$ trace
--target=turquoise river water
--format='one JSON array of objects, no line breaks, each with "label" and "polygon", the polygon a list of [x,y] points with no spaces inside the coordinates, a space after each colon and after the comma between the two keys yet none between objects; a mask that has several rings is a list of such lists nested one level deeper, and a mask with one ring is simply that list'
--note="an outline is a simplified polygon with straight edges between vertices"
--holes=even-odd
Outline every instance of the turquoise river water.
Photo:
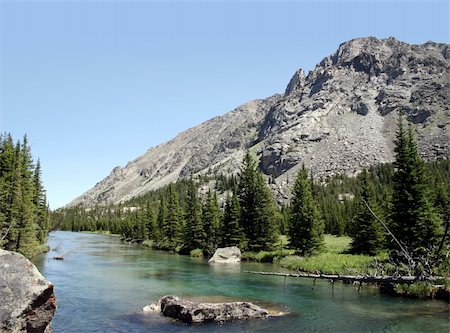
[{"label": "turquoise river water", "polygon": [[[380,332],[449,332],[450,323],[448,302],[407,299],[378,294],[377,290],[366,287],[359,292],[352,286],[336,283],[334,287],[326,281],[317,282],[314,287],[312,280],[271,276],[250,275],[243,270],[277,271],[282,268],[272,264],[242,263],[238,265],[211,265],[205,260],[150,250],[136,245],[125,244],[116,237],[81,233],[61,232],[50,233],[49,239],[50,253],[35,258],[34,262],[43,275],[54,284],[58,308],[52,323],[53,333],[100,332],[258,332]],[[141,315],[140,310],[161,296],[170,294],[184,296],[191,299],[214,300],[248,300],[275,310],[290,313],[283,316],[260,320],[219,324],[186,325],[158,315]],[[51,260],[53,256],[75,249],[61,261]]]}]

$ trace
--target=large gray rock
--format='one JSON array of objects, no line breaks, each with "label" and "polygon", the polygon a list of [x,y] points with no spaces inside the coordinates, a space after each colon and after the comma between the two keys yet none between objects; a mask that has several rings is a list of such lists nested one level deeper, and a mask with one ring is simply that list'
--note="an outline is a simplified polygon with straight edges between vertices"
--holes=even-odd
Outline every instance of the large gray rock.
[{"label": "large gray rock", "polygon": [[306,77],[302,70],[298,70],[291,79],[284,94],[249,102],[222,116],[214,118],[182,133],[173,139],[150,150],[124,167],[115,169],[92,189],[73,201],[70,205],[94,206],[100,204],[118,203],[191,175],[213,172],[217,175],[230,175],[237,172],[246,149],[250,149],[259,156],[261,170],[274,180],[271,185],[279,200],[289,198],[293,180],[302,164],[311,169],[315,177],[325,177],[340,173],[354,175],[362,169],[376,164],[392,162],[394,158],[393,147],[397,119],[396,110],[403,110],[414,123],[420,152],[427,161],[450,157],[450,45],[430,42],[420,45],[412,45],[398,41],[393,38],[381,39],[370,37],[353,39],[340,45],[335,53],[323,59]]},{"label": "large gray rock", "polygon": [[149,306],[144,307],[143,312],[160,312],[165,316],[177,319],[187,323],[197,323],[211,321],[216,321],[221,322],[225,321],[240,320],[255,318],[265,318],[269,315],[267,311],[249,302],[234,302],[212,303],[204,303],[181,299],[175,296],[165,296]]},{"label": "large gray rock", "polygon": [[239,248],[235,246],[231,246],[233,247],[218,248],[215,252],[213,256],[209,260],[210,263],[239,263],[241,260],[241,252]]},{"label": "large gray rock", "polygon": [[0,249],[0,332],[5,333],[38,333],[43,332],[47,333],[51,332],[50,322],[54,314],[56,307],[56,300],[53,290],[53,285],[48,281],[44,279],[37,269],[30,261],[20,254],[13,252],[5,251]]}]

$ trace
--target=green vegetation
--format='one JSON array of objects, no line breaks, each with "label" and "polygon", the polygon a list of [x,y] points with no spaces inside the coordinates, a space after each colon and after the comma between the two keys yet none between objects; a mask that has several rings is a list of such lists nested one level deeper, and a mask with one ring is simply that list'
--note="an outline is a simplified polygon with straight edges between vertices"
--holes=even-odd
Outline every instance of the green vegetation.
[{"label": "green vegetation", "polygon": [[[239,174],[228,177],[211,172],[186,180],[182,180],[119,205],[89,208],[78,207],[60,210],[51,214],[54,227],[73,231],[98,230],[121,234],[124,239],[142,241],[151,240],[152,247],[188,254],[194,250],[208,256],[219,246],[239,246],[246,260],[269,261],[277,260],[291,269],[343,274],[376,272],[390,274],[411,274],[422,276],[445,274],[450,268],[445,256],[449,249],[448,236],[443,238],[448,207],[448,198],[450,182],[450,159],[425,164],[419,158],[411,126],[405,131],[400,117],[396,143],[396,163],[372,167],[353,178],[342,175],[312,181],[304,167],[300,170],[294,186],[291,202],[278,207],[253,157],[247,152]],[[380,221],[392,231],[405,251],[394,241]],[[295,252],[305,257],[288,257]],[[199,187],[207,190],[200,194]]]},{"label": "green vegetation", "polygon": [[434,294],[436,293],[437,289],[432,283],[428,282],[421,281],[413,284],[397,284],[393,287],[396,294],[403,296],[419,298],[434,298]]},{"label": "green vegetation", "polygon": [[291,201],[289,227],[289,237],[291,246],[301,255],[317,253],[323,250],[323,238],[324,226],[312,193],[312,183],[308,176],[308,172],[303,164],[299,172],[294,185]]},{"label": "green vegetation", "polygon": [[411,125],[406,132],[403,126],[403,118],[400,114],[399,120],[395,151],[396,155],[393,191],[391,226],[393,234],[400,236],[404,246],[410,250],[413,255],[419,255],[432,250],[432,246],[436,244],[443,231],[441,227],[442,222],[433,205],[432,194],[429,185],[429,181],[425,171],[425,166],[418,153]]},{"label": "green vegetation", "polygon": [[49,210],[47,206],[46,196],[41,179],[41,167],[39,159],[34,166],[27,137],[25,135],[22,142],[14,143],[11,134],[0,135],[0,248],[19,252],[28,257],[32,257],[39,253],[49,250],[44,244],[46,240],[49,227]]},{"label": "green vegetation", "polygon": [[190,253],[190,257],[199,258],[203,258],[203,250],[198,248],[197,249],[191,250]]},{"label": "green vegetation", "polygon": [[309,257],[303,257],[291,256],[283,258],[280,262],[280,265],[289,269],[313,273],[318,272],[326,274],[354,275],[363,274],[370,274],[374,272],[373,266],[377,261],[378,258],[364,255],[339,254],[335,253],[323,253],[321,254]]},{"label": "green vegetation", "polygon": [[343,253],[347,252],[350,248],[352,240],[349,236],[337,236],[328,234],[324,234],[324,242],[325,252],[328,253]]},{"label": "green vegetation", "polygon": [[337,274],[344,275],[366,274],[373,273],[379,262],[384,262],[387,258],[387,254],[382,254],[376,257],[365,255],[354,255],[346,253],[350,248],[352,240],[349,236],[337,236],[328,234],[324,236],[324,253],[316,255],[304,257],[294,256],[287,256],[279,260],[279,264],[284,267],[289,269],[313,273],[319,272],[326,274]]},{"label": "green vegetation", "polygon": [[242,255],[242,260],[262,262],[271,262],[278,261],[285,257],[293,255],[295,252],[295,250],[289,249],[284,249],[280,250],[269,251],[251,252],[243,252]]},{"label": "green vegetation", "polygon": [[247,243],[247,247],[252,251],[270,250],[273,244],[276,240],[277,232],[275,227],[276,215],[276,206],[271,192],[263,177],[262,173],[258,170],[256,163],[248,151],[243,162],[243,170],[240,175],[239,190],[239,196],[241,211],[241,225],[243,229]]},{"label": "green vegetation", "polygon": [[[375,188],[366,170],[364,170],[362,174],[362,185],[356,199],[353,219],[352,220],[352,224],[356,226],[352,244],[351,245],[351,252],[357,254],[362,254],[375,255],[381,251],[385,246],[385,231],[379,221],[378,222],[372,212],[374,212],[376,216],[382,216],[381,211],[378,206],[375,195]],[[368,207],[373,211],[371,212]]]}]

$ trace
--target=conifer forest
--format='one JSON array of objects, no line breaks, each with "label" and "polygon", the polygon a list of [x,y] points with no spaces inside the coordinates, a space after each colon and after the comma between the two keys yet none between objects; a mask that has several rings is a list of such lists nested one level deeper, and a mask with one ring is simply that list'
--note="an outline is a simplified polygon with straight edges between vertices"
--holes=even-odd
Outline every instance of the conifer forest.
[{"label": "conifer forest", "polygon": [[280,248],[280,235],[288,236],[288,248],[300,255],[310,255],[322,253],[324,234],[351,236],[352,241],[349,253],[375,256],[381,253],[389,253],[389,258],[405,265],[415,257],[414,270],[428,270],[430,265],[446,270],[449,250],[448,225],[450,161],[446,160],[426,163],[419,156],[413,129],[403,117],[399,115],[395,146],[395,163],[380,165],[362,171],[357,177],[338,175],[324,179],[311,179],[311,171],[302,166],[293,185],[291,199],[287,202],[276,202],[266,179],[259,170],[256,158],[248,151],[243,160],[241,170],[231,177],[211,173],[193,176],[117,205],[99,206],[91,208],[77,207],[58,210],[52,213],[52,227],[63,230],[104,232],[121,235],[125,240],[145,243],[154,248],[188,254],[193,250],[200,251],[206,256],[211,256],[218,247],[236,246],[248,252],[274,251]]}]

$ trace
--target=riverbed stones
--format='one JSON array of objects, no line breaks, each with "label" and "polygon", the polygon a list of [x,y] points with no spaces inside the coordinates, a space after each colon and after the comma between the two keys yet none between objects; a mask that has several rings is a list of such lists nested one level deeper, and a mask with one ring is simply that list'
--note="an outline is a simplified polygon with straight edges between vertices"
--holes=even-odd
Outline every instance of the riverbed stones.
[{"label": "riverbed stones", "polygon": [[50,322],[56,309],[56,299],[53,290],[53,285],[42,276],[34,265],[26,258],[21,254],[0,249],[0,332],[5,333],[42,333],[40,332],[50,333],[51,329]]},{"label": "riverbed stones", "polygon": [[208,259],[210,263],[239,263],[241,260],[241,252],[239,248],[235,246],[230,247],[218,248],[215,252],[212,258]]},{"label": "riverbed stones", "polygon": [[250,302],[232,302],[210,303],[197,302],[180,298],[176,296],[165,296],[148,306],[144,307],[143,311],[144,313],[160,311],[164,316],[176,319],[186,323],[193,323],[210,322],[214,321],[219,322],[238,320],[243,320],[257,318],[265,318],[269,316],[268,311]]}]

